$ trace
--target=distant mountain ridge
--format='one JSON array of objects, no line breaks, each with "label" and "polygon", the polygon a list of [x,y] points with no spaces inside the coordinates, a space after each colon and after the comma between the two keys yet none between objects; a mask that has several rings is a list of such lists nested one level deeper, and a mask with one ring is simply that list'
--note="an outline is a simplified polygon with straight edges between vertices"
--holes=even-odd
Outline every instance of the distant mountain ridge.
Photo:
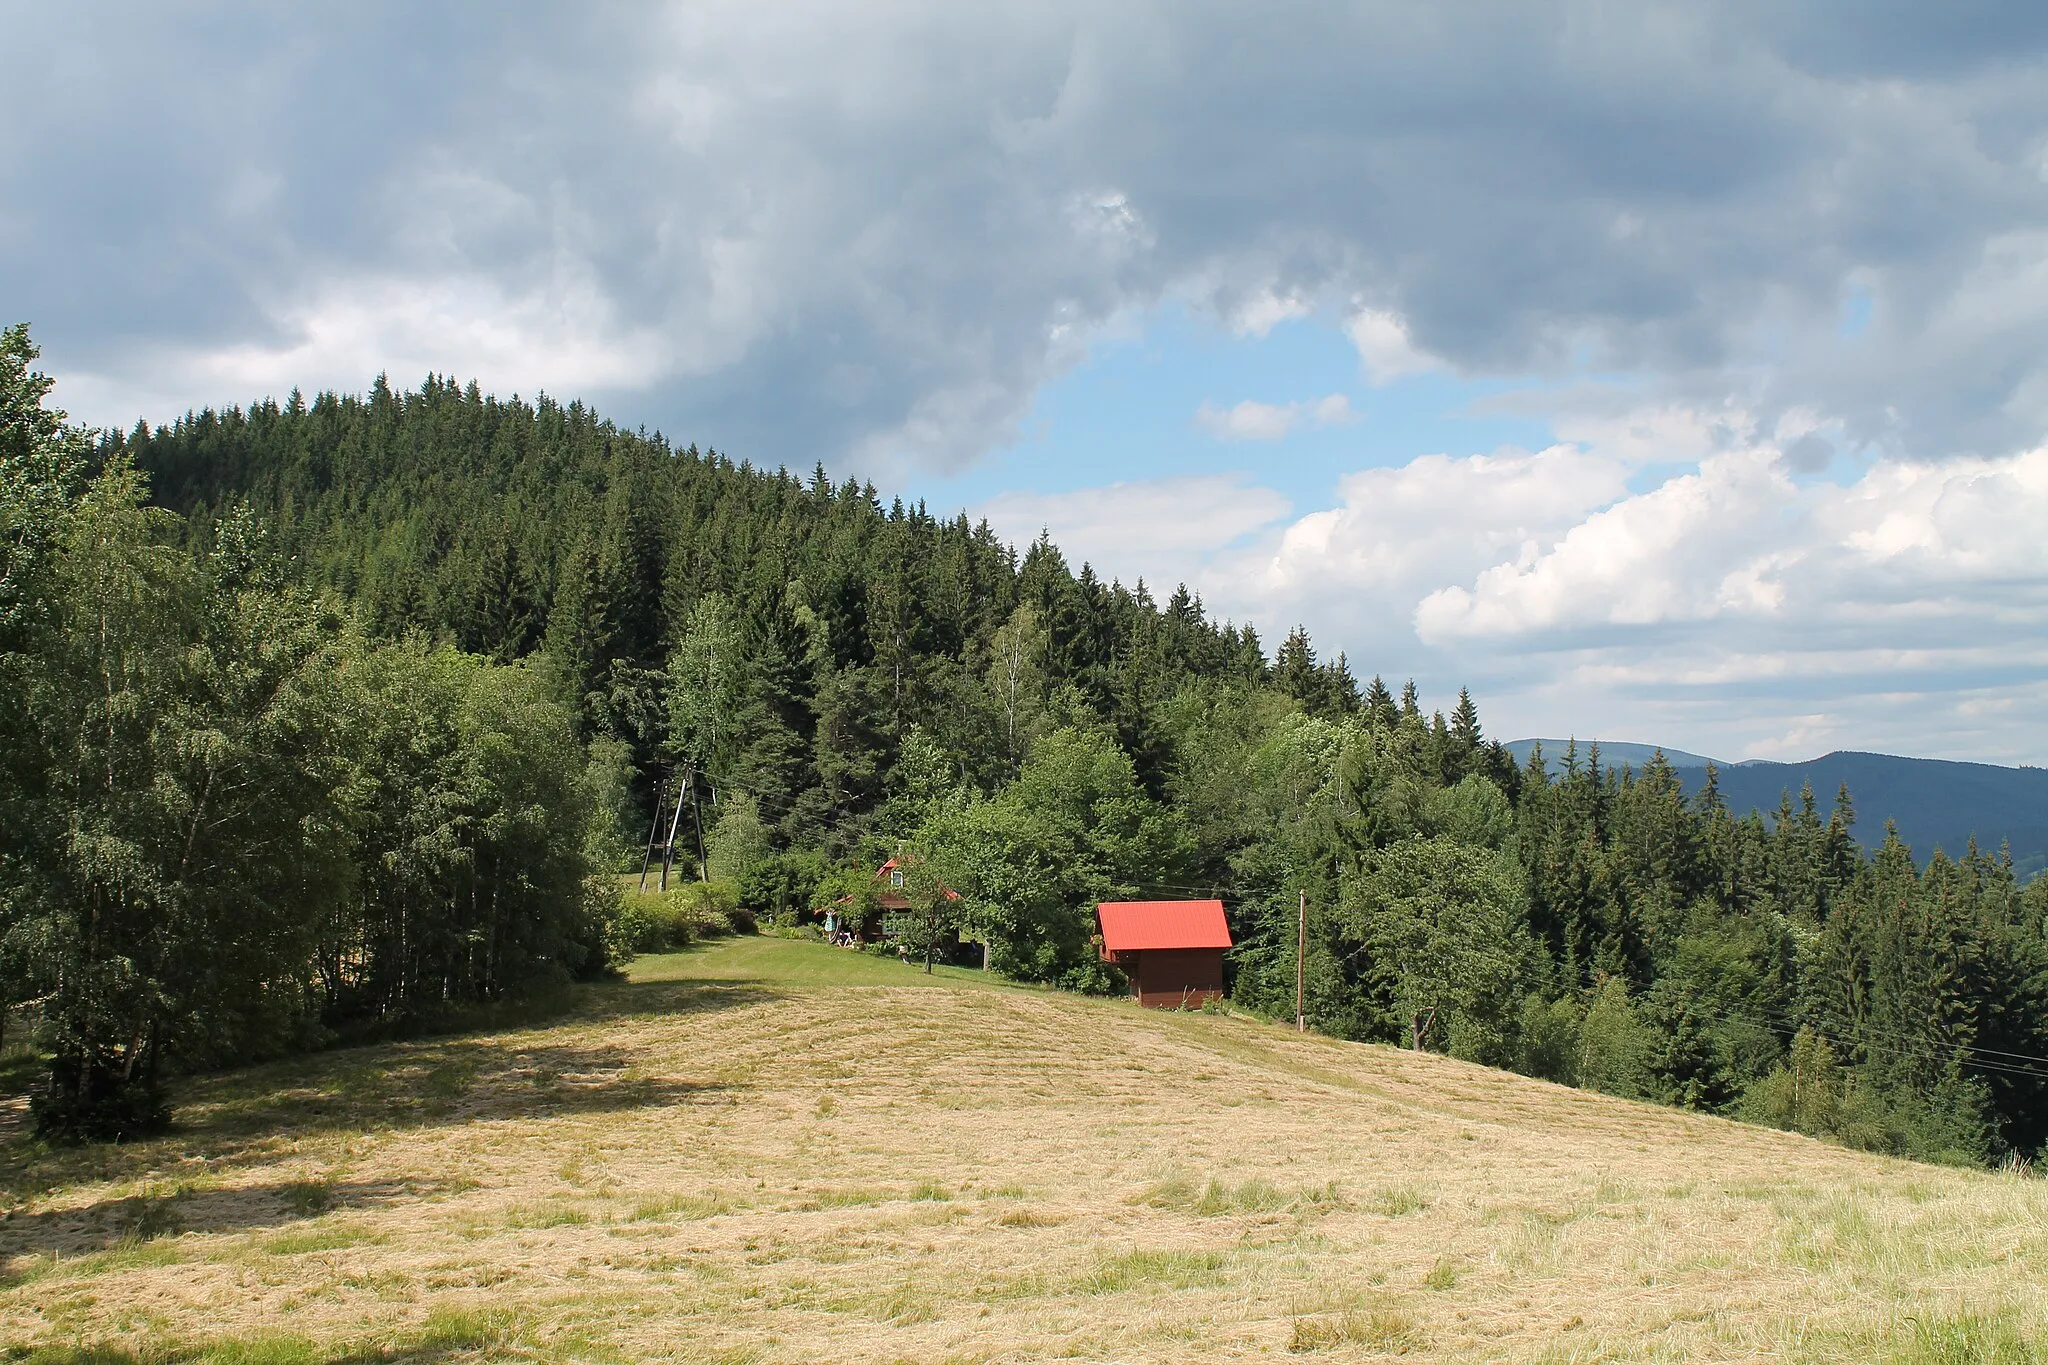
[{"label": "distant mountain ridge", "polygon": [[[1716,762],[1722,798],[1740,815],[1754,808],[1771,817],[1786,793],[1795,801],[1809,783],[1823,812],[1831,808],[1838,788],[1846,781],[1857,816],[1854,834],[1868,848],[1881,843],[1886,821],[1890,819],[1923,865],[1937,846],[1952,856],[1960,856],[1973,836],[1987,852],[2008,846],[2023,879],[2048,867],[2048,769],[1839,751],[1795,764],[1756,759],[1731,765],[1679,750],[1663,750],[1689,794],[1704,782],[1706,764]],[[1599,743],[1602,766],[1643,767],[1658,747],[1644,743]],[[1524,739],[1505,746],[1524,763],[1534,745],[1541,743],[1547,767],[1559,770],[1568,741]],[[1588,757],[1591,741],[1576,743],[1581,763]]]},{"label": "distant mountain ridge", "polygon": [[[1575,742],[1579,759],[1583,763],[1592,744],[1598,743],[1603,766],[1644,766],[1661,746],[1645,743],[1551,739],[1518,739],[1504,746],[1525,764],[1533,747],[1539,744],[1543,747],[1547,767],[1554,773],[1562,771],[1566,748]],[[1723,761],[1663,746],[1662,751],[1668,763],[1675,768],[1703,768],[1710,762],[1722,767],[1733,766]]]}]

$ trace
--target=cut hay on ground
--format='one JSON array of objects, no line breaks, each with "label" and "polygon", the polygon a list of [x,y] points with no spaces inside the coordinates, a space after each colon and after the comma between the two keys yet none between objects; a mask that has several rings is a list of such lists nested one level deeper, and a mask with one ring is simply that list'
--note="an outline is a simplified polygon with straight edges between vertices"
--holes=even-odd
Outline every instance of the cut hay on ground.
[{"label": "cut hay on ground", "polygon": [[1142,1012],[1128,1004],[1000,988],[962,971],[935,976],[810,944],[746,938],[641,963],[632,982],[589,990],[572,1014],[544,1027],[324,1055],[191,1084],[176,1137],[123,1150],[38,1154],[10,1139],[0,1250],[0,1339],[15,1349],[102,1346],[199,1358],[322,1360],[352,1353],[454,1359],[1140,1361],[1306,1356],[1323,1360],[2036,1360],[2048,1259],[2048,1197],[2041,1182],[1863,1157],[1789,1135],[1613,1100],[1429,1056],[1334,1042],[1239,1018]]}]

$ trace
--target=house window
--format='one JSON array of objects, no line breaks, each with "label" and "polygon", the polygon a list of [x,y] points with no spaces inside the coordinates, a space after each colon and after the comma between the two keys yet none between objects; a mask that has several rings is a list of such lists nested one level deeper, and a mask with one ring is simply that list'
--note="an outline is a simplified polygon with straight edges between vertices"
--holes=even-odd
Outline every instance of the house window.
[{"label": "house window", "polygon": [[904,873],[899,870],[892,871],[890,880],[892,888],[901,889],[904,885]]}]

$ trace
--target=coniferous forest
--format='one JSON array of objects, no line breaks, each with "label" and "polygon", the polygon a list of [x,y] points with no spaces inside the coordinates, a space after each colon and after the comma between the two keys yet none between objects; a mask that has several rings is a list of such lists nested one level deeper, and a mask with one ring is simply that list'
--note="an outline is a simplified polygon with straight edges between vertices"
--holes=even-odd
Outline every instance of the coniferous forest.
[{"label": "coniferous forest", "polygon": [[1972,846],[1917,863],[1895,838],[1856,837],[1852,793],[1790,793],[1772,818],[1729,810],[1709,785],[1690,798],[1662,762],[1621,770],[1574,750],[1556,776],[1488,741],[1472,697],[1424,699],[1316,648],[1300,628],[1269,646],[1249,625],[1217,623],[1190,594],[1103,581],[1044,539],[1016,551],[988,530],[826,475],[770,471],[609,423],[581,405],[498,399],[432,376],[417,390],[264,402],[122,434],[81,433],[51,412],[26,329],[0,346],[0,997],[48,1062],[34,1102],[52,1138],[121,1137],[163,1124],[175,1073],[406,1027],[608,970],[660,937],[614,875],[640,867],[657,788],[687,791],[704,820],[702,874],[731,907],[783,932],[812,932],[820,906],[865,907],[879,860],[905,854],[913,906],[888,928],[917,953],[985,943],[993,971],[1081,991],[1121,987],[1090,941],[1099,898],[1222,896],[1232,918],[1231,997],[1240,1008],[1292,1015],[1298,904],[1307,901],[1306,1017],[1325,1033],[1416,1046],[1620,1095],[1709,1110],[1926,1159],[1992,1163],[2048,1141],[2048,883],[2018,884],[2007,858]]}]

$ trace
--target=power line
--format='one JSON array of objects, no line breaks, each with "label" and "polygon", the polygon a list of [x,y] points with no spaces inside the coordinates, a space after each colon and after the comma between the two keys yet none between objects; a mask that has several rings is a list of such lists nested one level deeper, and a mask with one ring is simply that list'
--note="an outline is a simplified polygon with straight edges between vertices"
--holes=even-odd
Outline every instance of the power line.
[{"label": "power line", "polygon": [[[1875,1030],[1879,1039],[1840,1037],[1812,1023],[1781,1014],[1767,1017],[1714,1008],[1689,998],[1686,1006],[1694,1013],[1724,1022],[1748,1024],[1791,1039],[1803,1030],[1836,1047],[1908,1060],[1943,1062],[1960,1053],[1973,1056],[1978,1050],[1964,1044],[1944,1045],[1932,1040],[1904,1040],[1892,1033],[1890,1042],[1885,1040],[1886,1030]],[[1960,1063],[1974,1070],[2048,1082],[2048,1072],[1999,1060],[1973,1060]],[[2048,1063],[2048,1059],[2022,1054],[2000,1054],[2020,1059]]]},{"label": "power line", "polygon": [[[1981,1047],[1975,1044],[1954,1044],[1949,1046],[1976,1054],[2028,1062],[2037,1062],[2048,1066],[2048,1056],[2021,1053],[2000,1049]],[[1875,1025],[1861,1025],[1858,1032],[1910,1043],[1919,1043],[1933,1047],[1940,1047],[1944,1045],[1917,1038],[1903,1030],[1883,1028]],[[1790,1020],[1792,1016],[1780,1014],[1779,1019]]]},{"label": "power line", "polygon": [[[1921,1047],[1893,1045],[1841,1038],[1824,1032],[1808,1024],[1797,1027],[1751,1019],[1736,1022],[1749,1022],[1785,1038],[1795,1038],[1802,1029],[1831,1044],[1872,1054],[1910,1061],[1945,1061],[1938,1044]],[[1959,1044],[1947,1054],[1962,1067],[1979,1072],[2048,1082],[2048,1071],[1990,1061],[1956,1058],[1957,1053],[1968,1054],[1972,1050]]]}]

